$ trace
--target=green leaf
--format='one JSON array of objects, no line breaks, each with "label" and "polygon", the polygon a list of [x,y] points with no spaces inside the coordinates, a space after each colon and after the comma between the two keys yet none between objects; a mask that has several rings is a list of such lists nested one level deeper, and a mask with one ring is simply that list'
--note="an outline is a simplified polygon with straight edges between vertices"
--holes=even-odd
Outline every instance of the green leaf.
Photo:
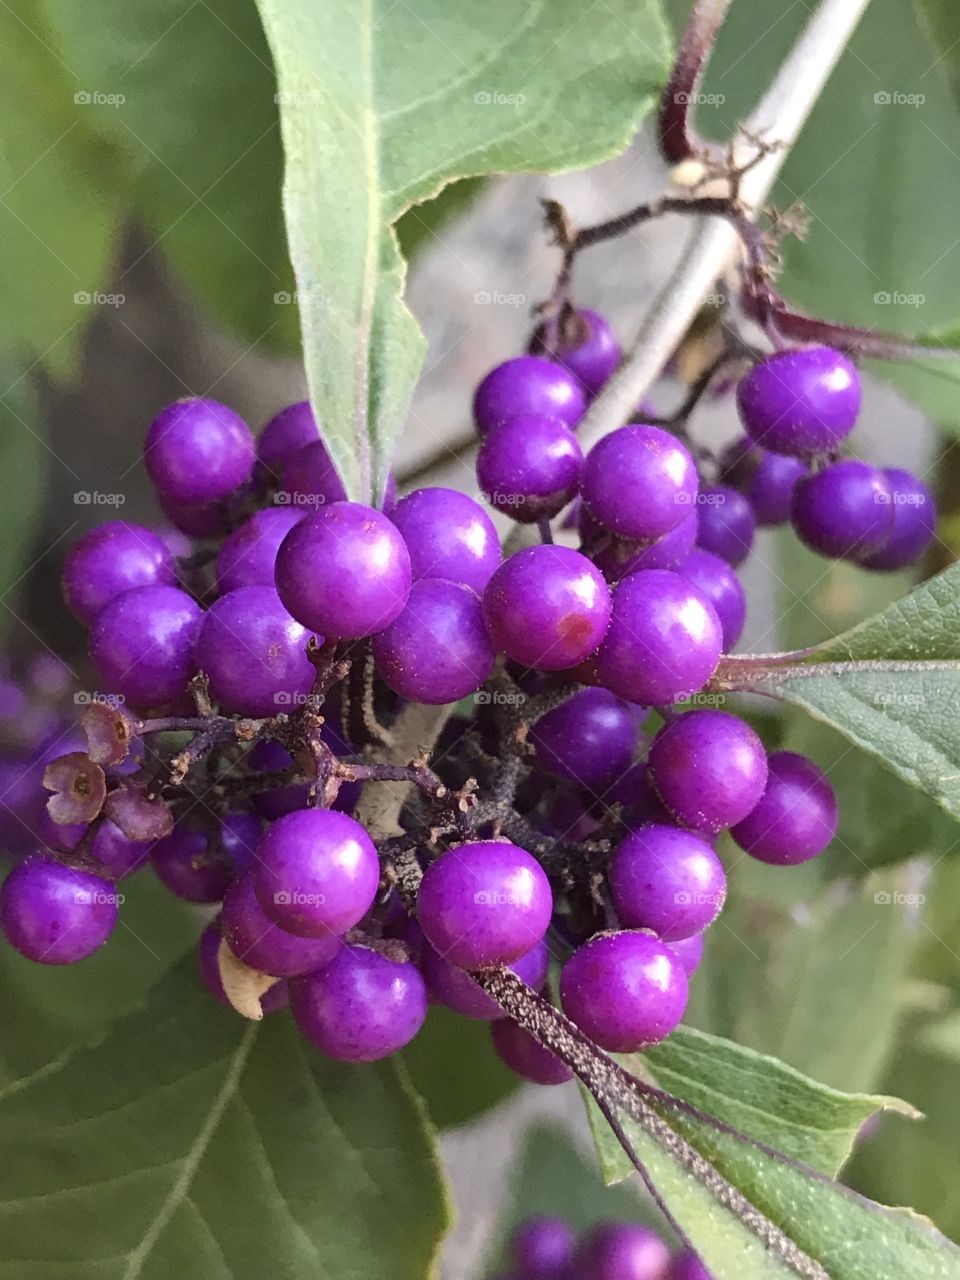
[{"label": "green leaf", "polygon": [[16,589],[27,567],[26,559],[42,508],[41,494],[48,455],[43,438],[45,429],[34,398],[29,389],[26,373],[7,357],[0,361],[0,379],[4,393],[0,395],[0,470],[4,483],[4,500],[0,507],[0,597],[5,606],[0,615],[0,635],[10,629],[16,604]]},{"label": "green leaf", "polygon": [[519,8],[510,0],[492,0],[479,7],[468,0],[419,0],[407,5],[338,1],[320,6],[301,0],[259,0],[277,71],[286,167],[284,195],[289,243],[296,276],[310,395],[352,497],[363,500],[380,491],[424,355],[425,339],[402,301],[405,267],[392,227],[399,215],[455,179],[497,171],[569,169],[597,162],[621,149],[650,105],[667,70],[667,35],[656,0],[611,0],[599,21],[588,21],[578,0]]},{"label": "green leaf", "polygon": [[409,262],[419,253],[442,241],[445,228],[467,211],[478,198],[484,187],[484,180],[480,178],[470,178],[454,182],[444,187],[434,198],[413,206],[397,220],[396,233],[401,253]]},{"label": "green leaf", "polygon": [[390,1061],[360,1068],[325,1061],[305,1046],[286,1013],[250,1024],[212,1002],[187,964],[165,979],[142,1010],[118,1022],[94,1047],[76,1049],[0,1091],[0,1229],[5,1243],[0,1276],[14,1280],[111,1280],[222,1280],[258,1280],[265,1275],[421,1280],[429,1271],[448,1216],[430,1134],[400,1068]]},{"label": "green leaf", "polygon": [[[862,1198],[825,1176],[776,1152],[759,1142],[666,1096],[650,1104],[667,1126],[657,1138],[648,1126],[620,1117],[622,1127],[666,1211],[701,1256],[709,1270],[747,1280],[780,1280],[800,1274],[822,1280],[900,1280],[907,1275],[947,1280],[960,1276],[960,1252],[927,1222],[902,1210],[892,1210]],[[819,1127],[832,1108],[812,1082],[796,1081],[796,1094],[786,1085],[781,1064],[756,1062],[741,1083],[749,1088],[748,1103],[725,1096],[728,1061],[722,1053],[704,1056],[696,1070],[698,1089],[712,1094],[726,1114],[745,1116],[751,1102],[755,1113],[749,1117],[760,1132],[771,1124],[782,1128],[784,1115]],[[605,1173],[617,1179],[626,1172],[620,1145],[597,1108],[591,1104],[591,1118]],[[856,1111],[834,1100],[841,1112],[836,1121],[845,1128],[855,1121]],[[683,1070],[690,1070],[690,1059],[679,1045],[677,1061]],[[757,1212],[783,1234],[773,1240]],[[698,1176],[691,1176],[691,1164],[699,1155],[706,1163],[697,1165]],[[701,1077],[713,1073],[719,1078],[704,1085]],[[769,1101],[776,1109],[771,1117],[764,1107]],[[770,1247],[760,1241],[765,1233]]]},{"label": "green leaf", "polygon": [[441,1129],[463,1125],[501,1102],[519,1087],[520,1079],[503,1064],[493,1051],[487,1023],[463,1018],[440,1006],[434,1006],[430,1011],[425,1025],[403,1053],[404,1065],[434,1124]]},{"label": "green leaf", "polygon": [[39,357],[52,369],[70,370],[76,358],[80,337],[93,309],[81,299],[105,284],[117,225],[126,211],[111,189],[108,151],[93,136],[73,99],[74,87],[51,41],[38,0],[27,0],[16,7],[0,6],[0,229],[3,238],[4,278],[0,299],[0,336],[6,359],[28,357],[31,364]]},{"label": "green leaf", "polygon": [[[146,227],[150,243],[165,252],[203,304],[228,329],[252,343],[294,348],[299,336],[281,208],[282,155],[273,68],[255,4],[223,0],[96,0],[82,7],[65,0],[41,0],[73,78],[62,90],[74,126],[94,130],[111,150],[111,170],[102,190],[122,215],[133,206]],[[74,200],[74,186],[62,184],[56,204],[61,224],[64,199]],[[73,104],[74,92],[86,93],[90,101]]]},{"label": "green leaf", "polygon": [[[718,1121],[752,1137],[783,1155],[831,1177],[837,1173],[849,1154],[860,1125],[875,1112],[888,1108],[915,1117],[912,1108],[897,1099],[866,1094],[844,1093],[814,1081],[775,1058],[685,1026],[663,1042],[640,1055],[621,1056],[616,1059],[633,1074]],[[600,1143],[607,1180],[619,1180],[633,1172],[633,1167],[611,1134]]]}]

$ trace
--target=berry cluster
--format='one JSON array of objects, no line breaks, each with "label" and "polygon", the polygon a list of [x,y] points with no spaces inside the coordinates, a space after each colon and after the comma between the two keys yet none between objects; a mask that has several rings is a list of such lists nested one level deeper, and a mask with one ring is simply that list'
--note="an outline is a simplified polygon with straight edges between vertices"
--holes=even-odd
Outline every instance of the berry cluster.
[{"label": "berry cluster", "polygon": [[509,1250],[513,1270],[500,1276],[497,1280],[710,1280],[710,1274],[692,1252],[685,1250],[674,1254],[656,1232],[645,1226],[624,1221],[606,1220],[599,1222],[579,1240],[571,1225],[562,1218],[545,1215],[533,1215],[524,1220],[511,1235]]},{"label": "berry cluster", "polygon": [[[84,741],[56,751],[46,740],[25,771],[32,840],[0,890],[0,925],[13,946],[35,961],[66,964],[91,954],[112,932],[121,898],[115,884],[147,862],[170,891],[192,903],[221,904],[200,941],[200,971],[217,998],[237,1005],[237,981],[254,976],[264,1012],[288,1002],[304,1035],[335,1059],[366,1062],[401,1049],[422,1025],[430,996],[468,1017],[490,1021],[494,1049],[520,1076],[547,1084],[568,1080],[571,1071],[488,995],[482,972],[504,966],[549,999],[548,957],[555,955],[564,1013],[602,1049],[627,1053],[665,1038],[682,1018],[705,934],[724,904],[727,874],[714,846],[721,831],[758,860],[788,866],[821,854],[838,819],[831,783],[811,761],[788,751],[768,754],[751,726],[701,694],[744,625],[744,594],[736,573],[756,525],[790,519],[808,544],[873,567],[897,567],[920,552],[932,533],[933,504],[920,482],[836,457],[861,401],[857,373],[841,354],[820,347],[779,353],[756,362],[737,388],[746,437],[720,460],[720,485],[700,474],[710,457],[661,424],[633,422],[604,437],[584,456],[574,431],[588,404],[617,366],[621,352],[602,316],[587,310],[535,333],[530,354],[500,364],[475,392],[479,485],[494,508],[539,529],[541,543],[503,552],[493,522],[470,496],[428,487],[396,500],[391,483],[379,509],[350,501],[309,405],[290,405],[255,437],[232,409],[207,398],[167,407],[149,428],[144,459],[170,527],[160,531],[117,520],[94,528],[69,554],[62,577],[66,603],[89,630],[89,653],[101,687],[83,715]],[[393,760],[387,748],[408,704],[460,703],[431,758]],[[395,830],[367,829],[361,788],[389,781],[411,788]],[[576,501],[580,549],[555,543],[551,522]],[[40,812],[38,773],[51,797]]]}]

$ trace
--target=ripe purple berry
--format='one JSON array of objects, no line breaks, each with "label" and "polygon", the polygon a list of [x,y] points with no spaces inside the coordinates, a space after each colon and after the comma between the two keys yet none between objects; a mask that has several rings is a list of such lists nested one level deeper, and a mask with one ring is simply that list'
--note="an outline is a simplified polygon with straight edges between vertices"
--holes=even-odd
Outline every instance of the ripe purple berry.
[{"label": "ripe purple berry", "polygon": [[509,1018],[501,1018],[491,1024],[491,1037],[494,1049],[500,1059],[516,1074],[528,1081],[546,1086],[562,1084],[574,1078],[572,1070],[551,1051],[542,1046],[533,1036]]},{"label": "ripe purple berry", "polygon": [[697,509],[698,530],[697,545],[736,567],[747,557],[752,546],[756,522],[752,507],[744,496],[732,488],[721,486],[704,490],[699,497]]},{"label": "ripe purple berry", "polygon": [[650,824],[630,833],[615,849],[609,866],[609,880],[612,898],[620,922],[625,928],[650,929],[664,942],[679,941],[701,932],[715,920],[723,905],[726,894],[726,877],[722,863],[708,843],[693,832],[664,824]]},{"label": "ripe purple berry", "polygon": [[373,902],[379,883],[380,867],[376,849],[364,828],[348,815],[325,809],[304,809],[282,816],[268,828],[259,847],[253,874],[258,901],[270,919],[297,936],[313,938],[345,933],[366,914]]},{"label": "ripe purple berry", "polygon": [[682,1018],[687,1000],[687,977],[680,960],[668,946],[646,932],[624,931],[600,934],[575,951],[562,970],[560,985],[561,1002],[568,1017],[602,1048],[615,1052],[633,1052],[658,1042],[671,1033]]},{"label": "ripe purple berry", "polygon": [[461,584],[481,593],[501,560],[500,543],[494,526],[483,508],[466,494],[449,488],[432,487],[416,490],[400,500],[390,517],[402,534],[410,555],[413,579],[438,578]]},{"label": "ripe purple berry", "polygon": [[217,584],[221,593],[252,586],[274,586],[276,557],[284,537],[303,517],[302,508],[276,507],[258,511],[224,540],[216,561]]},{"label": "ripe purple berry", "polygon": [[758,526],[775,526],[789,521],[793,493],[797,484],[807,473],[807,465],[798,458],[776,453],[753,444],[748,437],[742,437],[727,447],[721,458],[721,478],[723,483],[736,489],[750,501]]},{"label": "ripe purple berry", "polygon": [[[425,942],[422,948],[421,969],[431,994],[437,1000],[462,1016],[469,1018],[490,1021],[504,1017],[504,1010],[470,976],[467,971],[454,965]],[[546,945],[542,940],[508,966],[527,986],[539,991],[546,979],[549,955]]]},{"label": "ripe purple berry", "polygon": [[[620,362],[622,353],[621,348],[607,320],[595,310],[582,308],[563,323],[560,343],[553,358],[577,378],[589,398],[596,396],[608,380]],[[542,324],[535,332],[531,345],[531,352],[542,355],[546,332]]]},{"label": "ripe purple berry", "polygon": [[332,961],[343,944],[335,933],[313,938],[298,937],[277,925],[264,913],[256,896],[252,876],[248,873],[236,879],[225,893],[221,925],[222,933],[234,954],[249,967],[277,977],[288,978],[322,969]]},{"label": "ripe purple berry", "polygon": [[678,572],[643,570],[624,578],[615,589],[611,622],[596,659],[597,680],[626,700],[645,706],[662,706],[699,691],[715,671],[722,649],[722,630],[719,618],[706,597]]},{"label": "ripe purple berry", "polygon": [[150,478],[161,493],[179,503],[204,504],[220,501],[251,477],[255,456],[254,440],[247,425],[232,409],[212,399],[196,398],[179,401],[167,407],[153,421],[147,435],[145,445],[145,463]]},{"label": "ripe purple berry", "polygon": [[513,1260],[526,1280],[564,1280],[575,1252],[576,1236],[571,1226],[563,1219],[542,1215],[533,1215],[523,1222],[512,1237],[510,1249]]},{"label": "ripe purple berry", "polygon": [[673,1258],[666,1280],[713,1280],[713,1276],[702,1264],[696,1254],[691,1251],[687,1250]]},{"label": "ripe purple berry", "polygon": [[665,1280],[670,1261],[670,1252],[664,1241],[650,1228],[634,1223],[607,1221],[597,1225],[582,1244],[576,1255],[575,1274],[595,1280]]},{"label": "ripe purple berry", "polygon": [[552,914],[552,895],[549,883],[539,863],[528,852],[512,844],[491,841],[460,845],[439,856],[425,871],[418,900],[418,919],[426,939],[446,961],[466,969],[511,963],[541,942]]},{"label": "ripe purple berry", "polygon": [[341,476],[324,442],[318,439],[283,457],[281,464],[280,484],[276,497],[277,501],[299,509],[316,508],[332,503],[346,501],[347,495]]},{"label": "ripe purple berry", "polygon": [[320,438],[320,431],[308,401],[301,401],[290,405],[280,411],[265,424],[257,440],[257,452],[258,470],[263,476],[275,478],[279,475],[280,465],[287,456]]},{"label": "ripe purple berry", "polygon": [[667,533],[691,513],[698,491],[698,478],[694,460],[685,446],[671,433],[650,425],[630,424],[611,433],[597,442],[587,455],[583,468],[581,491],[584,504],[594,519],[620,537],[631,539],[656,539]]},{"label": "ripe purple berry", "polygon": [[704,937],[702,933],[698,933],[689,937],[668,943],[669,947],[680,960],[689,979],[697,969],[702,961],[704,950]]},{"label": "ripe purple berry", "polygon": [[758,803],[767,781],[768,769],[766,753],[758,736],[752,728],[737,716],[716,709],[700,709],[683,713],[668,721],[658,732],[649,752],[648,765],[651,780],[664,805],[682,825],[704,832],[716,832],[741,821]]},{"label": "ripe purple berry", "polygon": [[[198,968],[202,982],[209,992],[225,1007],[233,1009],[224,989],[220,975],[219,960],[219,952],[221,940],[219,920],[215,920],[204,929],[199,941],[197,951]],[[261,1011],[266,1015],[286,1007],[289,997],[286,981],[280,980],[260,996]]]},{"label": "ripe purple berry", "polygon": [[413,962],[393,960],[386,955],[362,946],[342,946],[333,961],[320,971],[289,980],[292,1013],[303,1036],[331,1058],[347,1062],[372,1062],[391,1055],[410,1042],[422,1025],[427,1013],[427,993],[423,979]]},{"label": "ripe purple berry", "polygon": [[845,459],[800,482],[795,489],[792,506],[792,522],[797,535],[805,545],[821,555],[859,560],[882,551],[894,529],[894,507],[891,487],[884,473],[861,460]]},{"label": "ripe purple berry", "polygon": [[385,628],[398,616],[407,601],[412,579],[409,553],[399,532],[388,518],[369,506],[339,501],[300,522],[283,540],[276,561],[276,587],[285,607],[302,625],[329,638],[362,638]]},{"label": "ripe purple berry", "polygon": [[739,384],[737,398],[740,417],[748,436],[756,443],[777,453],[809,457],[834,451],[849,434],[855,423],[861,404],[861,386],[857,370],[845,355],[827,346],[777,352],[758,362]]},{"label": "ripe purple berry", "polygon": [[606,689],[584,689],[542,717],[532,725],[529,738],[535,749],[538,762],[551,773],[589,788],[601,788],[623,773],[630,765],[638,735],[635,711]]},{"label": "ripe purple berry", "polygon": [[744,589],[735,571],[727,562],[711,552],[698,548],[692,552],[677,570],[693,584],[714,607],[722,627],[724,652],[730,652],[741,637],[745,621],[746,601]]},{"label": "ripe purple berry", "polygon": [[481,600],[470,588],[438,579],[422,579],[413,583],[405,608],[373,641],[373,653],[378,671],[389,688],[408,700],[434,705],[455,702],[479,689],[493,669],[496,653],[487,630]]},{"label": "ripe purple berry", "polygon": [[138,587],[160,584],[173,586],[177,583],[173,559],[165,543],[157,534],[142,526],[119,520],[100,524],[81,538],[66,559],[62,579],[63,596],[72,613],[84,624],[90,625],[104,605],[126,591]]},{"label": "ripe purple berry", "polygon": [[606,633],[611,615],[610,592],[601,574],[586,557],[568,548],[552,545],[525,548],[508,558],[491,577],[483,596],[484,612],[494,645],[514,661],[546,671],[559,671],[576,665],[594,652]]},{"label": "ripe purple berry", "polygon": [[140,708],[156,706],[173,701],[186,691],[188,682],[197,670],[195,647],[202,619],[201,609],[189,595],[173,586],[156,585],[135,588],[112,600],[100,611],[90,632],[89,645],[91,659],[109,690],[123,695],[132,706]]},{"label": "ripe purple berry", "polygon": [[766,786],[758,802],[748,815],[735,825],[731,833],[741,848],[758,860],[776,865],[796,865],[821,854],[835,835],[838,819],[837,804],[833,787],[824,773],[807,757],[788,751],[778,751],[769,756],[769,773]]},{"label": "ripe purple berry", "polygon": [[555,419],[570,427],[574,427],[583,415],[586,402],[582,387],[574,376],[555,362],[535,356],[522,356],[507,361],[495,367],[479,384],[474,397],[474,418],[478,432],[483,435],[498,426],[519,416],[533,415]]},{"label": "ripe purple berry", "polygon": [[296,705],[310,692],[316,672],[305,652],[310,633],[287,612],[272,586],[252,586],[235,589],[220,597],[204,615],[195,650],[196,664],[208,676],[212,698],[230,712],[253,717],[270,716]]},{"label": "ripe purple berry", "polygon": [[170,835],[154,843],[151,852],[151,860],[158,878],[175,896],[190,902],[207,903],[221,901],[236,873],[236,868],[222,849],[218,847],[205,830],[178,824]]},{"label": "ripe purple berry", "polygon": [[561,422],[545,417],[524,416],[514,418],[490,431],[484,440],[477,459],[477,480],[482,493],[489,504],[522,524],[556,516],[575,496],[583,463],[582,451],[572,431]]},{"label": "ripe purple berry", "polygon": [[897,468],[887,468],[882,471],[891,491],[893,502],[893,523],[891,532],[879,550],[857,557],[857,562],[866,568],[876,570],[896,570],[905,568],[915,563],[928,547],[934,535],[936,523],[936,506],[930,490],[913,474]]},{"label": "ripe purple berry", "polygon": [[118,913],[117,896],[111,883],[93,875],[65,866],[47,856],[33,856],[16,866],[6,878],[0,891],[0,926],[11,945],[28,959],[41,964],[70,964],[85,958],[101,946],[114,928]]}]

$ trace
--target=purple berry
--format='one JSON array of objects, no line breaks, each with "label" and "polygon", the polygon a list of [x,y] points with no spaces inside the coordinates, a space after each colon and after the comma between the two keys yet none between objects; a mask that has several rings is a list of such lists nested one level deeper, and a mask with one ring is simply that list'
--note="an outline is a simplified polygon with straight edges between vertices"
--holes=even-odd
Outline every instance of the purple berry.
[{"label": "purple berry", "polygon": [[542,1215],[534,1215],[527,1218],[514,1233],[510,1247],[512,1258],[522,1274],[530,1280],[565,1280],[575,1252],[576,1236],[571,1226],[563,1219]]},{"label": "purple berry", "polygon": [[390,517],[402,534],[410,555],[413,579],[440,578],[466,586],[481,593],[501,560],[501,549],[495,528],[484,510],[469,496],[453,489],[436,487],[416,490],[399,501]]},{"label": "purple berry", "polygon": [[647,764],[640,762],[630,767],[605,794],[604,798],[609,804],[618,803],[623,806],[623,822],[628,829],[634,830],[649,823],[670,824],[675,821],[662,804],[652,785]]},{"label": "purple berry", "polygon": [[380,881],[380,867],[376,849],[364,828],[351,817],[331,810],[307,808],[281,817],[267,830],[260,844],[253,873],[257,897],[266,914],[280,926],[301,937],[315,938],[344,933],[359,921],[371,907]]},{"label": "purple berry", "polygon": [[388,518],[369,506],[338,501],[299,523],[286,537],[276,559],[276,588],[285,607],[301,624],[330,638],[359,639],[386,628],[401,612],[409,595],[412,578],[409,553],[400,533]]},{"label": "purple berry", "polygon": [[743,586],[734,570],[727,561],[708,551],[695,548],[679,568],[681,575],[691,582],[713,606],[720,621],[723,635],[723,652],[730,652],[741,638],[746,612],[746,598]]},{"label": "purple berry", "polygon": [[[208,990],[221,1004],[232,1010],[232,1006],[223,988],[219,966],[219,951],[221,940],[220,925],[219,921],[214,921],[205,928],[199,940],[197,955],[201,979]],[[286,981],[280,981],[271,986],[260,998],[261,1009],[265,1015],[286,1007],[288,1000],[288,990]]]},{"label": "purple berry", "polygon": [[669,1248],[661,1238],[650,1228],[634,1223],[609,1221],[599,1223],[582,1243],[575,1260],[575,1274],[593,1280],[666,1280],[671,1257]]},{"label": "purple berry", "polygon": [[546,932],[552,912],[552,895],[548,879],[534,856],[512,844],[489,841],[460,845],[439,856],[425,871],[418,899],[418,919],[427,941],[450,963],[466,969],[511,963],[538,944]]},{"label": "purple berry", "polygon": [[158,878],[175,896],[190,902],[216,902],[221,901],[237,871],[222,850],[217,847],[206,831],[178,824],[170,835],[154,843],[151,852],[151,860]]},{"label": "purple berry", "polygon": [[746,852],[761,861],[776,865],[793,865],[804,862],[822,853],[835,835],[838,821],[837,803],[833,787],[824,773],[807,757],[788,751],[778,751],[769,756],[769,773],[766,787],[754,808],[732,830],[733,837]]},{"label": "purple berry", "polygon": [[501,1018],[491,1024],[491,1037],[494,1049],[500,1059],[516,1074],[527,1081],[546,1086],[563,1084],[573,1078],[573,1071],[551,1051],[542,1046],[533,1036],[509,1018]]},{"label": "purple berry", "polygon": [[483,606],[490,633],[496,647],[514,661],[546,671],[557,671],[576,666],[595,650],[606,634],[611,614],[610,592],[601,574],[585,556],[568,548],[552,545],[525,548],[508,558],[492,576],[484,593]]},{"label": "purple berry", "polygon": [[[459,968],[443,957],[432,947],[423,943],[421,968],[432,997],[466,1018],[490,1021],[506,1016],[501,1008],[470,976],[464,969]],[[541,941],[511,964],[509,968],[530,987],[539,992],[547,976],[549,955],[545,942]]]},{"label": "purple berry", "polygon": [[303,517],[303,510],[287,507],[278,507],[257,511],[224,541],[216,561],[217,584],[221,593],[252,586],[274,586],[276,556],[284,537]]},{"label": "purple berry", "polygon": [[583,414],[586,402],[582,387],[573,375],[552,361],[535,356],[522,356],[507,361],[495,367],[480,383],[474,397],[474,418],[478,432],[483,436],[494,428],[519,416],[533,415],[555,419],[570,427],[576,426]]},{"label": "purple berry", "polygon": [[66,866],[46,856],[34,856],[26,859],[11,871],[0,890],[0,926],[11,945],[26,958],[41,964],[70,964],[89,956],[103,944],[115,926],[118,913],[117,894],[110,883],[98,877]]},{"label": "purple berry", "polygon": [[489,504],[520,523],[533,523],[543,518],[553,518],[576,495],[583,459],[582,451],[572,431],[561,422],[545,417],[523,416],[514,418],[490,431],[484,440],[477,459],[477,478],[480,489]]},{"label": "purple berry", "polygon": [[870,554],[857,557],[857,562],[864,567],[875,570],[896,570],[908,567],[916,562],[933,540],[936,524],[936,508],[934,499],[928,488],[914,474],[897,468],[887,468],[882,471],[893,496],[893,523],[891,532],[881,548]]},{"label": "purple berry", "polygon": [[680,960],[668,946],[646,932],[622,931],[597,935],[573,953],[562,970],[560,990],[563,1009],[571,1020],[602,1048],[615,1052],[633,1052],[661,1041],[673,1031],[682,1018],[687,1000],[687,977]]},{"label": "purple berry", "polygon": [[155,418],[148,432],[145,444],[145,462],[149,477],[160,492],[179,503],[206,504],[221,500],[250,478],[255,458],[254,440],[247,425],[233,410],[212,399],[196,398],[179,401],[167,407]]},{"label": "purple berry", "polygon": [[438,579],[422,579],[413,583],[406,606],[392,623],[373,639],[373,653],[378,671],[389,688],[408,700],[434,705],[455,702],[479,689],[493,669],[496,653],[487,630],[480,598],[470,588]]},{"label": "purple berry", "polygon": [[228,520],[221,503],[195,504],[178,502],[161,492],[158,496],[159,506],[167,520],[176,530],[192,539],[205,540],[221,539],[228,533]]},{"label": "purple berry", "polygon": [[758,803],[767,781],[768,769],[766,753],[758,736],[748,724],[735,715],[715,709],[699,709],[683,713],[668,721],[658,732],[650,749],[648,767],[654,787],[666,807],[682,825],[701,831],[713,833],[740,822]]},{"label": "purple berry", "polygon": [[709,844],[693,832],[663,824],[650,824],[630,833],[615,849],[609,866],[609,881],[613,903],[621,923],[625,928],[653,930],[663,942],[679,941],[700,932],[713,922],[722,908],[726,894],[726,878],[723,865]]},{"label": "purple berry", "polygon": [[324,968],[332,961],[343,944],[334,933],[314,938],[297,937],[273,922],[266,916],[257,899],[251,874],[245,874],[234,881],[224,896],[221,930],[234,954],[249,967],[282,978],[292,977]]},{"label": "purple berry", "polygon": [[857,370],[848,358],[838,351],[826,346],[777,352],[758,362],[739,384],[737,398],[740,417],[747,434],[754,442],[778,453],[802,457],[814,456],[834,451],[849,434],[855,423],[861,404],[861,386]]},{"label": "purple berry", "polygon": [[812,550],[826,556],[860,560],[881,551],[891,536],[894,525],[894,507],[890,485],[883,472],[858,459],[845,459],[800,482],[794,492],[792,511],[793,526],[800,540]]},{"label": "purple berry", "polygon": [[793,493],[797,483],[807,475],[807,465],[798,458],[773,452],[752,444],[748,437],[741,437],[726,448],[721,459],[721,481],[736,489],[748,499],[759,526],[776,526],[789,521]]},{"label": "purple berry", "polygon": [[711,1275],[692,1251],[686,1250],[674,1258],[668,1271],[667,1280],[714,1280]]},{"label": "purple berry", "polygon": [[245,716],[260,717],[274,715],[301,702],[312,688],[316,672],[305,652],[310,633],[289,615],[272,586],[255,586],[236,589],[220,597],[204,615],[195,650],[197,666],[208,676],[211,696],[227,710]]},{"label": "purple berry", "polygon": [[116,825],[107,818],[103,818],[98,827],[91,844],[91,855],[112,880],[119,880],[143,866],[149,859],[153,843],[149,841],[134,841],[127,838]]},{"label": "purple berry", "polygon": [[721,486],[703,490],[699,496],[697,508],[698,531],[697,543],[699,547],[719,557],[735,568],[746,558],[752,546],[756,522],[752,507],[744,496],[732,488]]},{"label": "purple berry", "polygon": [[323,441],[318,439],[285,457],[281,464],[281,477],[277,500],[302,511],[306,508],[317,508],[347,499],[346,490],[338,470]]},{"label": "purple berry", "polygon": [[146,527],[118,520],[101,524],[86,534],[75,546],[66,559],[62,579],[63,596],[71,612],[83,623],[89,626],[106,603],[132,588],[159,584],[176,585],[176,576],[172,557],[162,539]]},{"label": "purple berry", "polygon": [[688,978],[697,970],[702,960],[704,951],[704,937],[702,933],[698,933],[689,937],[668,943],[669,947],[680,960]]},{"label": "purple berry", "polygon": [[237,874],[245,873],[252,865],[263,830],[260,818],[254,814],[238,810],[225,813],[220,820],[219,835],[220,845],[230,860]]},{"label": "purple berry", "polygon": [[691,512],[673,529],[654,541],[646,544],[605,534],[602,540],[595,544],[596,550],[587,550],[591,558],[609,582],[615,582],[637,571],[658,569],[671,570],[678,569],[695,548],[698,529],[697,513]]},{"label": "purple berry", "polygon": [[[621,348],[607,320],[595,310],[584,308],[571,317],[568,330],[565,323],[554,359],[576,377],[590,398],[597,395],[619,364],[622,354]],[[542,355],[546,333],[545,326],[541,325],[535,332],[531,345],[531,352]]]},{"label": "purple berry", "polygon": [[410,1042],[422,1025],[427,1011],[427,994],[424,982],[414,963],[396,961],[383,954],[361,946],[342,946],[334,960],[323,970],[290,980],[291,1008],[302,1035],[329,1057],[346,1062],[372,1062],[393,1054]]},{"label": "purple berry", "polygon": [[269,420],[263,428],[257,441],[257,458],[260,471],[267,476],[278,477],[282,461],[291,454],[320,438],[320,431],[308,401],[300,401],[286,407]]},{"label": "purple berry", "polygon": [[195,647],[202,619],[201,609],[190,596],[175,587],[156,585],[135,588],[112,600],[100,611],[91,629],[89,642],[91,659],[109,689],[122,695],[134,707],[152,707],[171,702],[186,692],[188,682],[197,670]]},{"label": "purple berry", "polygon": [[656,539],[667,533],[691,513],[698,491],[698,479],[695,463],[687,448],[673,435],[657,427],[640,424],[630,424],[609,434],[596,443],[585,458],[581,482],[583,503],[595,520],[620,537],[631,539]]},{"label": "purple berry", "polygon": [[584,689],[536,721],[530,729],[529,738],[535,749],[538,762],[551,773],[592,789],[600,788],[622,774],[629,767],[637,741],[636,712],[606,689]]},{"label": "purple berry", "polygon": [[646,569],[632,574],[619,583],[614,592],[611,623],[595,660],[599,682],[627,700],[645,706],[661,706],[699,691],[714,673],[722,650],[722,630],[719,618],[707,598],[679,573]]}]

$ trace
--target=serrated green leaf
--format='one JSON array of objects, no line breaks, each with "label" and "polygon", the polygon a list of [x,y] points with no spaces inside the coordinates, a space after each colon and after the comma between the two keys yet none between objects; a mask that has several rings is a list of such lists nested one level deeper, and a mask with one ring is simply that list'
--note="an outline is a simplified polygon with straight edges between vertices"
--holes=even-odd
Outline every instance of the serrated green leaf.
[{"label": "serrated green leaf", "polygon": [[[135,207],[151,243],[162,248],[201,301],[226,328],[252,343],[293,348],[299,336],[280,200],[282,162],[274,71],[253,0],[203,0],[99,0],[79,7],[68,0],[40,0],[63,53],[64,99],[76,127],[95,131],[111,147],[111,172],[103,190],[124,214]],[[74,199],[73,188],[64,184],[59,194],[61,223],[63,199]],[[73,104],[74,91],[86,94],[89,101]]]},{"label": "serrated green leaf", "polygon": [[0,1091],[0,1232],[4,1241],[0,1276],[14,1280],[170,1280],[260,1280],[264,1276],[336,1275],[339,1280],[421,1280],[429,1272],[447,1217],[439,1171],[421,1109],[395,1062],[356,1067],[325,1061],[305,1046],[285,1013],[252,1025],[220,1007],[202,991],[190,961],[162,982],[143,1009],[121,1020],[93,1048],[80,1048]]},{"label": "serrated green leaf", "polygon": [[458,178],[498,171],[571,169],[609,157],[626,143],[666,75],[667,37],[656,0],[612,0],[595,22],[576,0],[555,0],[549,5],[493,0],[479,7],[468,0],[419,0],[405,5],[337,0],[319,7],[301,0],[259,0],[277,71],[286,162],[285,203],[288,235],[296,276],[310,395],[352,496],[364,500],[381,489],[424,353],[425,339],[402,301],[405,268],[391,226],[404,211]]}]

